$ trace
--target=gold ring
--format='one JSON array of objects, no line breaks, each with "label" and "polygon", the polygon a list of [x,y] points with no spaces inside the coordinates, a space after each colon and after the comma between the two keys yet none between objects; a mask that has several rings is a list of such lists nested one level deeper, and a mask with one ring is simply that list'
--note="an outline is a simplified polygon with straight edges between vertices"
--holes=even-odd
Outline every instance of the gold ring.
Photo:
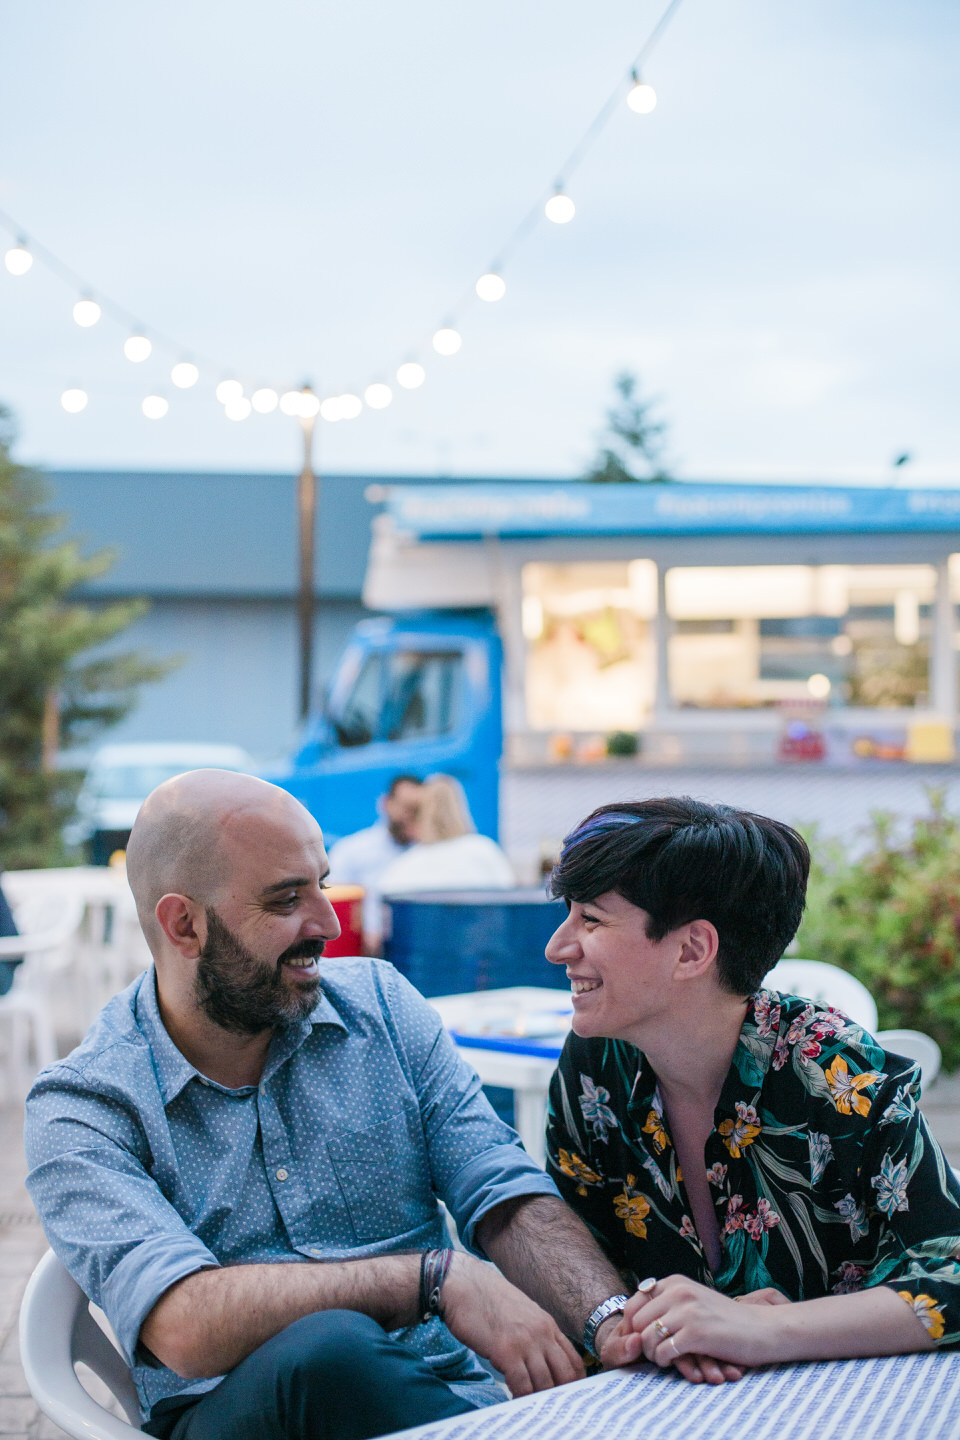
[{"label": "gold ring", "polygon": [[653,1321],[653,1327],[664,1340],[671,1338],[671,1333],[667,1326],[658,1318]]},{"label": "gold ring", "polygon": [[640,1282],[637,1288],[638,1292],[647,1295],[651,1294],[655,1289],[657,1282],[655,1277],[649,1277]]}]

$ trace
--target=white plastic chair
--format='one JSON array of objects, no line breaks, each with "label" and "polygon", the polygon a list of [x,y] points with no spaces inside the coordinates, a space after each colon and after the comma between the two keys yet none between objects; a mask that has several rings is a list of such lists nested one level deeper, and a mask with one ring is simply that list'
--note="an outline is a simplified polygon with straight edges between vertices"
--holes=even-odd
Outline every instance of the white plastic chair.
[{"label": "white plastic chair", "polygon": [[782,960],[764,977],[763,986],[810,999],[821,1005],[832,1005],[841,1010],[860,1026],[872,1034],[876,1033],[878,1022],[877,1007],[867,988],[852,975],[836,966],[824,962],[787,958]]},{"label": "white plastic chair", "polygon": [[53,1018],[53,991],[62,991],[72,957],[72,945],[83,916],[83,903],[76,896],[55,892],[31,897],[29,904],[15,906],[17,922],[23,934],[0,938],[0,960],[24,958],[15,972],[11,989],[0,998],[0,1022],[9,1021],[9,1042],[0,1044],[0,1066],[7,1071],[7,1091],[16,1096],[25,1095],[37,1071],[57,1059],[57,1051]]},{"label": "white plastic chair", "polygon": [[933,1083],[941,1068],[942,1058],[940,1047],[933,1038],[920,1031],[907,1028],[875,1031],[875,1037],[885,1050],[912,1060],[920,1066],[922,1087],[926,1088]]},{"label": "white plastic chair", "polygon": [[[92,1314],[86,1297],[51,1250],[38,1263],[26,1289],[20,1312],[20,1344],[22,1364],[29,1389],[44,1415],[75,1440],[129,1440],[140,1432],[139,1406],[131,1373],[118,1349]],[[84,1363],[109,1390],[127,1417],[126,1421],[104,1408],[83,1388],[74,1368],[77,1363]]]}]

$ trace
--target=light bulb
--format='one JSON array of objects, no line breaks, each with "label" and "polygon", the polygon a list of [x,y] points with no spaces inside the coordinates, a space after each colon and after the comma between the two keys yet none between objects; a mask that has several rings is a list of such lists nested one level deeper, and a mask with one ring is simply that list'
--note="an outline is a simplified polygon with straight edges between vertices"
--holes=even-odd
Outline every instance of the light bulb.
[{"label": "light bulb", "polygon": [[406,362],[399,367],[396,374],[397,381],[402,387],[410,389],[419,388],[425,381],[426,373],[423,367],[417,362]]},{"label": "light bulb", "polygon": [[199,371],[197,366],[190,362],[179,362],[172,367],[171,374],[172,383],[179,388],[187,389],[193,386],[199,378]]},{"label": "light bulb", "polygon": [[832,687],[830,679],[824,673],[813,673],[807,680],[807,690],[814,699],[826,699],[830,694]]},{"label": "light bulb", "polygon": [[152,345],[149,339],[142,335],[133,335],[126,340],[123,347],[126,358],[133,363],[139,363],[145,361],[150,355],[152,351]]},{"label": "light bulb", "polygon": [[635,82],[627,97],[627,104],[636,114],[649,114],[655,109],[657,102],[656,92],[652,86],[635,78]]},{"label": "light bulb", "polygon": [[101,306],[92,299],[85,298],[76,302],[73,308],[73,318],[78,325],[84,328],[90,327],[97,323],[101,317]]},{"label": "light bulb", "polygon": [[339,421],[343,418],[341,401],[341,397],[329,397],[324,400],[320,406],[320,414],[322,419],[330,423],[335,423]]},{"label": "light bulb", "polygon": [[573,219],[575,214],[575,205],[571,198],[559,190],[545,203],[545,214],[553,223],[564,224]]},{"label": "light bulb", "polygon": [[362,412],[363,406],[362,402],[359,397],[351,393],[345,393],[340,398],[341,415],[343,419],[348,420],[359,417]]},{"label": "light bulb", "polygon": [[243,385],[235,379],[227,379],[220,382],[216,388],[216,398],[220,403],[225,405],[231,401],[240,399],[243,395]]},{"label": "light bulb", "polygon": [[378,410],[386,407],[392,402],[392,392],[389,386],[381,382],[375,382],[367,387],[364,393],[366,404],[372,409]]},{"label": "light bulb", "polygon": [[299,415],[301,419],[314,419],[320,410],[321,403],[318,397],[308,388],[300,391]]},{"label": "light bulb", "polygon": [[270,414],[277,408],[279,398],[276,391],[268,387],[256,389],[251,398],[252,408],[260,414]]},{"label": "light bulb", "polygon": [[506,287],[502,277],[493,272],[488,272],[480,277],[476,283],[476,293],[483,301],[494,302],[500,300],[505,293]]},{"label": "light bulb", "polygon": [[155,420],[162,418],[166,415],[169,409],[169,402],[163,397],[155,394],[146,396],[142,403],[142,411],[146,417]]},{"label": "light bulb", "polygon": [[462,346],[462,337],[458,331],[449,327],[444,327],[435,332],[432,342],[435,350],[442,355],[449,356],[457,353]]},{"label": "light bulb", "polygon": [[299,416],[301,412],[301,395],[300,391],[287,391],[280,398],[279,407],[284,414],[290,416]]},{"label": "light bulb", "polygon": [[30,252],[22,242],[7,250],[4,256],[4,263],[9,273],[14,276],[21,276],[27,273],[32,266],[33,258]]},{"label": "light bulb", "polygon": [[226,417],[233,421],[241,421],[249,417],[251,410],[251,401],[242,396],[230,398],[225,404],[224,409]]},{"label": "light bulb", "polygon": [[69,388],[62,393],[60,400],[62,407],[67,413],[76,414],[86,408],[88,401],[87,393],[83,390],[78,388]]}]

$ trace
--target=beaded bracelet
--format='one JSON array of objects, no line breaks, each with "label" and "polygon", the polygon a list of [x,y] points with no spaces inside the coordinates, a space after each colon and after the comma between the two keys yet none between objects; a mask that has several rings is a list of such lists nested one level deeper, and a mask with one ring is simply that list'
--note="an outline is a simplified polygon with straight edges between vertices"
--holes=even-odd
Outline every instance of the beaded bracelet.
[{"label": "beaded bracelet", "polygon": [[453,1259],[453,1251],[447,1248],[425,1250],[421,1255],[419,1297],[418,1308],[423,1324],[433,1318],[442,1316],[440,1301],[441,1290]]}]

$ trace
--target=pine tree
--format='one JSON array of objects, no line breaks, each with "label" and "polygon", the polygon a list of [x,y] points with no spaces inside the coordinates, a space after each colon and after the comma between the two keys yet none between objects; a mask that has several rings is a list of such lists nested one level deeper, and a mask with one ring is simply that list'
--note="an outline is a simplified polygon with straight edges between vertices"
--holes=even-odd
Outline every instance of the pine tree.
[{"label": "pine tree", "polygon": [[32,868],[67,862],[61,831],[73,811],[84,771],[57,769],[58,751],[91,742],[105,728],[119,721],[134,704],[140,684],[160,678],[170,667],[133,652],[82,657],[120,632],[145,612],[145,602],[136,600],[92,606],[76,598],[77,587],[109,570],[114,558],[108,550],[85,558],[75,540],[57,538],[65,519],[49,512],[46,487],[38,474],[12,461],[10,451],[13,437],[9,414],[0,408],[0,866],[11,868]]},{"label": "pine tree", "polygon": [[585,478],[590,481],[609,482],[664,482],[672,479],[662,460],[666,424],[651,419],[652,403],[639,399],[637,377],[628,372],[624,372],[616,377],[614,384],[619,398],[607,412],[606,444],[602,446]]}]

